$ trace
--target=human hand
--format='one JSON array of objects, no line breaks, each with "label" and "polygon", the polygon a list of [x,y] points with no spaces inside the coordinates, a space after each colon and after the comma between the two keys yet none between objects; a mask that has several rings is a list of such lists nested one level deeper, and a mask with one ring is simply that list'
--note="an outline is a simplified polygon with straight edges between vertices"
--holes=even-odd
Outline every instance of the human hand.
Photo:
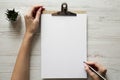
[{"label": "human hand", "polygon": [[[99,73],[103,76],[105,76],[105,75],[107,71],[107,69],[103,66],[102,65],[95,62],[86,62],[86,64],[90,65],[92,67]],[[96,74],[92,71],[91,71],[87,65],[85,65],[85,69],[90,76],[91,76],[93,80],[101,80],[101,78]]]},{"label": "human hand", "polygon": [[39,26],[39,25],[41,14],[44,9],[42,6],[33,6],[27,13],[24,18],[25,18],[26,30],[25,34],[30,35],[34,35],[36,32]]}]

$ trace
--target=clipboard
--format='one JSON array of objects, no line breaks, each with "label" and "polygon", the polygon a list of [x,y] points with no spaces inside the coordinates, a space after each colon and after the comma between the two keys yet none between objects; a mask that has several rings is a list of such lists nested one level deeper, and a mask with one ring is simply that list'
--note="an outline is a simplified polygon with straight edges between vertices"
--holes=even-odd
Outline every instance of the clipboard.
[{"label": "clipboard", "polygon": [[[87,16],[85,11],[73,11],[75,12],[68,11],[68,7],[67,3],[63,3],[61,6],[61,11],[44,11],[42,16],[41,17],[41,55],[41,78],[44,79],[85,79],[87,78],[87,74],[84,68],[84,63],[82,62],[87,60]],[[72,24],[73,23],[75,24]]]}]

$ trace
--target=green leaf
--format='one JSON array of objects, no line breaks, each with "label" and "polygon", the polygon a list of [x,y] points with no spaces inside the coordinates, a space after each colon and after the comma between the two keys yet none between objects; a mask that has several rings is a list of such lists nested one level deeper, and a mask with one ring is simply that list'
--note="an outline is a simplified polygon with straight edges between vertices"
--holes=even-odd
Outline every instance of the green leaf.
[{"label": "green leaf", "polygon": [[8,8],[6,12],[8,13],[5,13],[8,19],[12,21],[16,21],[18,14],[19,13],[14,10],[16,9],[10,10]]}]

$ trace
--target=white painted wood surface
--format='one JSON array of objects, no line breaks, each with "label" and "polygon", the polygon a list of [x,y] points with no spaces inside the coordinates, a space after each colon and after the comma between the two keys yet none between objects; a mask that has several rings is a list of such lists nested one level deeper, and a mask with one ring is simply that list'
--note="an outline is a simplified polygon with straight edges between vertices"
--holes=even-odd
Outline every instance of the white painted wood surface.
[{"label": "white painted wood surface", "polygon": [[[86,10],[88,14],[88,60],[91,61],[96,61],[102,64],[107,67],[108,71],[107,73],[108,79],[109,80],[120,80],[120,33],[120,0],[0,0],[0,80],[10,80],[11,75],[15,62],[16,58],[21,42],[23,38],[24,32],[25,31],[24,20],[23,16],[25,13],[32,5],[39,4],[43,5],[47,10],[59,10],[60,8],[61,3],[66,2],[68,3],[70,10]],[[40,60],[40,36],[38,32],[38,35],[36,35],[33,46],[32,54],[31,55],[31,64],[30,69],[31,73],[30,76],[30,80],[41,80],[40,73],[41,61]],[[21,21],[20,19],[17,23],[11,24],[6,20],[6,16],[5,13],[6,9],[13,9],[11,8],[15,8],[19,13],[21,17]]]}]

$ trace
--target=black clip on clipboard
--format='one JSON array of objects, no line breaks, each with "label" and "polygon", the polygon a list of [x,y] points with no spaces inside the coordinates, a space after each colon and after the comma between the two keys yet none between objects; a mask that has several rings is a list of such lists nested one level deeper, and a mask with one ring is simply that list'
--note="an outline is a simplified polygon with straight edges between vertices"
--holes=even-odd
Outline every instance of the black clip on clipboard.
[{"label": "black clip on clipboard", "polygon": [[68,11],[68,7],[67,3],[62,3],[61,7],[61,11],[59,11],[55,13],[52,14],[52,16],[76,16],[78,14]]}]

